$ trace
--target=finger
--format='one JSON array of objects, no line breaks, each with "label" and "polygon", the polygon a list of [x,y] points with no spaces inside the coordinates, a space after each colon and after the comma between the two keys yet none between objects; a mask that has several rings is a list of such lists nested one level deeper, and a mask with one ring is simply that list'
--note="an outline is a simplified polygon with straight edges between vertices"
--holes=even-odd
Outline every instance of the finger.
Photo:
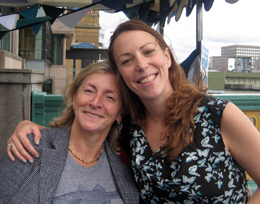
[{"label": "finger", "polygon": [[37,127],[33,127],[32,132],[34,136],[34,141],[36,145],[39,145],[39,143],[41,139],[42,136],[38,127],[36,128]]},{"label": "finger", "polygon": [[[14,153],[18,159],[24,163],[27,163],[26,159],[18,152],[15,145],[13,145],[10,149],[10,151]],[[30,160],[31,163],[34,163],[32,162],[34,161]]]},{"label": "finger", "polygon": [[15,161],[15,157],[13,156],[10,146],[9,148],[9,144],[13,144],[13,142],[9,139],[7,142],[7,151],[9,158],[13,161]]},{"label": "finger", "polygon": [[[23,137],[21,137],[21,133],[16,134],[18,135],[13,134],[11,137],[11,140],[14,145],[11,149],[12,153],[20,160],[24,162],[30,161],[31,162],[35,161],[33,159],[25,149],[26,148],[26,143],[29,143],[31,145],[29,140],[28,139],[26,135],[23,140]],[[37,151],[35,150],[34,150],[35,152]],[[19,139],[20,137],[20,141]],[[27,145],[28,147],[28,144]]]},{"label": "finger", "polygon": [[28,161],[33,161],[33,158],[30,156],[32,155],[37,158],[39,158],[39,154],[32,145],[27,136],[23,136],[21,132],[20,134],[18,131],[17,136],[19,139],[20,137],[20,140],[18,139],[14,141],[13,141],[18,152]]}]

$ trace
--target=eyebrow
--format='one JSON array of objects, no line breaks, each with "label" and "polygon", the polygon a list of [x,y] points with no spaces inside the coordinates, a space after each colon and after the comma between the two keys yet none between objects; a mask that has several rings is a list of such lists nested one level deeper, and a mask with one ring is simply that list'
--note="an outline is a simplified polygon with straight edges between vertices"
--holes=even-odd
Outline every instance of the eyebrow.
[{"label": "eyebrow", "polygon": [[[149,42],[145,44],[140,47],[139,50],[141,50],[146,46],[150,44],[155,45],[153,43]],[[129,53],[125,53],[121,55],[117,58],[120,59],[120,57],[131,55],[133,55]]]},{"label": "eyebrow", "polygon": [[146,46],[150,44],[154,45],[155,44],[149,42],[140,47],[140,49],[142,49]]},{"label": "eyebrow", "polygon": [[[110,89],[106,89],[105,92],[106,93],[113,93],[117,95],[120,95],[117,93],[118,92]],[[86,86],[88,86],[88,85],[95,89],[96,90],[97,90],[96,86],[93,84],[89,82],[88,82]]]}]

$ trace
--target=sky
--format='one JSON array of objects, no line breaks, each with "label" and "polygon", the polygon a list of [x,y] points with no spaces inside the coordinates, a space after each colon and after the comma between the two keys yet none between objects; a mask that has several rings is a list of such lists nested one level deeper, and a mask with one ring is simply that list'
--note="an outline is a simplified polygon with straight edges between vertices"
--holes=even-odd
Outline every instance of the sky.
[{"label": "sky", "polygon": [[[209,56],[221,56],[221,47],[232,45],[247,45],[260,46],[260,28],[259,24],[260,18],[260,0],[240,0],[234,4],[230,4],[223,0],[215,0],[211,9],[207,12],[203,9],[203,39],[202,43],[209,51]],[[186,59],[193,50],[196,49],[196,6],[189,17],[186,17],[186,10],[184,7],[181,17],[178,22],[175,21],[175,17],[171,18],[170,23],[165,25],[164,32],[164,38],[174,53],[177,58],[177,61],[181,62]],[[105,37],[104,46],[108,47],[111,34],[117,25],[129,19],[121,12],[112,14],[104,12],[100,12],[100,25],[103,30],[105,30]]]}]

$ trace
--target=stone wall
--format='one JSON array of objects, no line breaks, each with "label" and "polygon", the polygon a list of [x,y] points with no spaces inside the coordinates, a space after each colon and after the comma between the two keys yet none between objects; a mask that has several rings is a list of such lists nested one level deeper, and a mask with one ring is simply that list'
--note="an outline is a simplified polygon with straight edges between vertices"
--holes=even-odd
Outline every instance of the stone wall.
[{"label": "stone wall", "polygon": [[16,126],[20,121],[25,120],[31,120],[31,95],[32,91],[42,91],[42,84],[44,81],[44,72],[35,70],[23,69],[0,69],[0,122],[0,157],[6,152],[7,141],[13,132]]}]

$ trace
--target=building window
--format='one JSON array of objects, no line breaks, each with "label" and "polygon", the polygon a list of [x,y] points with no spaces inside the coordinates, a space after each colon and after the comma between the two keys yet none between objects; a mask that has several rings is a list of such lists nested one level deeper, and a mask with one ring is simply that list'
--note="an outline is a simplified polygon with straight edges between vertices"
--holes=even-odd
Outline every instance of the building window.
[{"label": "building window", "polygon": [[[10,52],[10,36],[12,33],[13,32],[9,32],[7,33],[1,38],[0,43],[0,50],[5,50]],[[0,31],[5,31],[6,29],[5,27],[0,24]]]},{"label": "building window", "polygon": [[51,30],[50,23],[48,22],[44,22],[46,23],[43,23],[40,30],[38,34],[36,36],[35,34],[31,27],[20,29],[19,34],[19,56],[23,58],[24,59],[40,59],[49,60],[51,64],[52,62],[53,64],[54,49],[53,44],[53,38]]},{"label": "building window", "polygon": [[82,58],[81,63],[81,70],[83,70],[85,68],[84,64],[84,60]]},{"label": "building window", "polygon": [[35,55],[35,51],[38,53],[39,50],[36,50],[37,47],[36,44],[40,44],[42,42],[37,41],[35,38],[35,34],[34,34],[32,29],[28,27],[29,28],[21,29],[20,28],[19,35],[19,56],[23,58],[24,59],[37,59]]},{"label": "building window", "polygon": [[54,43],[54,60],[53,64],[56,65],[63,65],[63,35],[53,35]]},{"label": "building window", "polygon": [[[5,50],[11,52],[13,51],[11,50],[10,49],[10,44],[12,44],[11,40],[12,38],[13,32],[11,31],[9,32],[8,32],[1,38],[0,43],[0,50]],[[1,7],[0,10],[0,16],[5,15],[12,14],[12,12],[9,8],[5,7]],[[0,31],[8,31],[7,27],[6,29],[1,23],[0,25]]]}]

